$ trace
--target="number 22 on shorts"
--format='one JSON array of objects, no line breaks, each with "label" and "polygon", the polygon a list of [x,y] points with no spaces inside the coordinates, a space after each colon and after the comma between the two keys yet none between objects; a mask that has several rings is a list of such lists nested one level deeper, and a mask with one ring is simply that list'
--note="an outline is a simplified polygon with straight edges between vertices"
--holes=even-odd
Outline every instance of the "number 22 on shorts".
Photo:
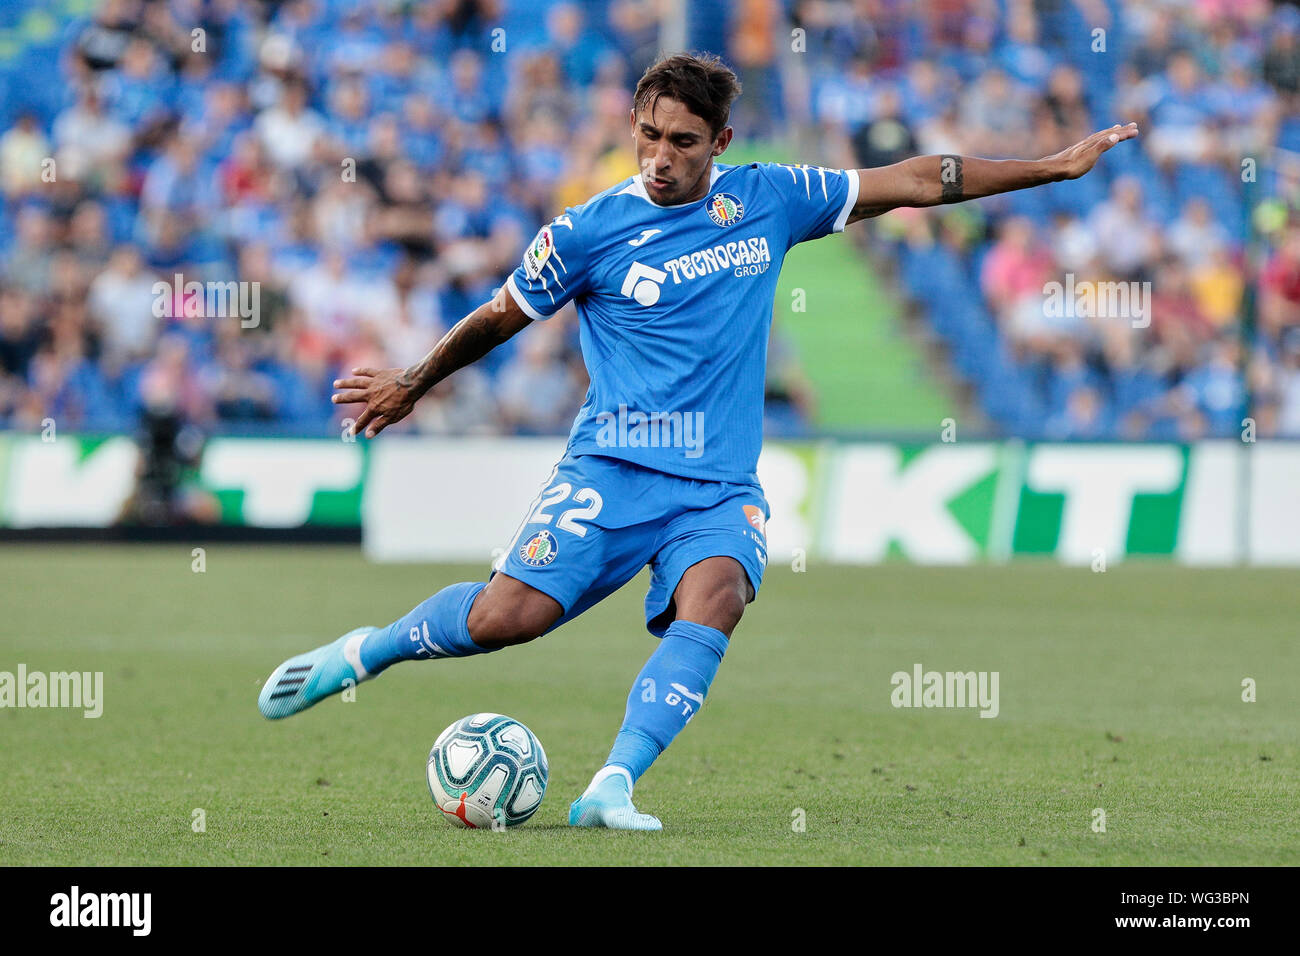
[{"label": "number 22 on shorts", "polygon": [[[568,508],[561,513],[556,521],[556,528],[584,538],[588,529],[578,522],[596,518],[603,506],[603,500],[600,494],[592,488],[585,487],[572,494],[572,500],[583,507]],[[553,515],[546,510],[569,499],[572,492],[572,485],[566,481],[553,486],[544,493],[537,507],[529,517],[527,524],[537,523],[550,525]]]}]

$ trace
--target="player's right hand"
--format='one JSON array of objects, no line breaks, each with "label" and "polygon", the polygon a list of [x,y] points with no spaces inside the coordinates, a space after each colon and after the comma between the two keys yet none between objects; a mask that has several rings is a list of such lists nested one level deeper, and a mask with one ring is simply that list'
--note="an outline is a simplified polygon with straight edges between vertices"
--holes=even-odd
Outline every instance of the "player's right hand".
[{"label": "player's right hand", "polygon": [[333,404],[365,403],[365,407],[350,429],[353,436],[363,432],[367,438],[373,438],[387,426],[403,419],[410,413],[420,394],[409,380],[408,369],[377,369],[364,367],[353,369],[353,377],[334,380],[333,386],[336,390],[332,397]]}]

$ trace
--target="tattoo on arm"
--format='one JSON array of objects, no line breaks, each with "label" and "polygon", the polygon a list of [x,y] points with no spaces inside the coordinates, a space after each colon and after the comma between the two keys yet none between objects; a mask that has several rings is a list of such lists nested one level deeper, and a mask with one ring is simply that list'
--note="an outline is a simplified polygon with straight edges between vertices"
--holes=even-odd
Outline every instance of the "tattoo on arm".
[{"label": "tattoo on arm", "polygon": [[501,334],[492,320],[482,307],[458,322],[420,362],[399,375],[398,382],[404,386],[416,389],[421,396],[443,379],[457,370],[475,362],[509,337]]},{"label": "tattoo on arm", "polygon": [[940,177],[942,190],[941,203],[954,203],[963,201],[964,195],[964,188],[962,166],[962,155],[942,155],[940,162]]}]

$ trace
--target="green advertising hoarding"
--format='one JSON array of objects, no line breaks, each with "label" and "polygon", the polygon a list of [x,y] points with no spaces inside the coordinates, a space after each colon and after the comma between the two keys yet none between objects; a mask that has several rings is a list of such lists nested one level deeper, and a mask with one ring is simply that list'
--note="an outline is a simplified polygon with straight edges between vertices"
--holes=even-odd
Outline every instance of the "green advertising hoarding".
[{"label": "green advertising hoarding", "polygon": [[[898,560],[934,564],[958,564],[1028,556],[1081,564],[1150,557],[1213,565],[1244,561],[1300,565],[1300,443],[1090,444],[995,442],[910,443],[829,441],[767,443],[758,468],[773,513],[768,529],[771,560],[802,557],[849,564]],[[564,439],[466,439],[388,436],[372,445],[341,440],[212,438],[185,479],[186,490],[211,501],[210,514],[223,525],[261,528],[362,527],[371,556],[380,559],[474,560],[508,538],[553,462],[563,453]],[[106,527],[119,521],[136,485],[142,454],[130,438],[26,435],[0,434],[0,528]]]}]

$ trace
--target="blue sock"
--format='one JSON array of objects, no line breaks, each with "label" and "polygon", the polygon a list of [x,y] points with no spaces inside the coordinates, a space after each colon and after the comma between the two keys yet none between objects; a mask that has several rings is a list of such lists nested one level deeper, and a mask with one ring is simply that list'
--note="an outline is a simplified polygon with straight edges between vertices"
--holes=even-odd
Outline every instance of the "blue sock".
[{"label": "blue sock", "polygon": [[679,620],[670,624],[658,648],[646,663],[629,694],[625,718],[606,763],[626,768],[634,783],[680,732],[702,705],[728,645],[728,639],[719,630],[697,623]]},{"label": "blue sock", "polygon": [[468,617],[475,597],[486,586],[484,582],[465,582],[448,586],[427,599],[399,620],[366,636],[360,647],[361,663],[369,673],[376,674],[392,664],[404,660],[461,657],[486,652],[493,649],[479,646],[471,639],[468,628]]}]

